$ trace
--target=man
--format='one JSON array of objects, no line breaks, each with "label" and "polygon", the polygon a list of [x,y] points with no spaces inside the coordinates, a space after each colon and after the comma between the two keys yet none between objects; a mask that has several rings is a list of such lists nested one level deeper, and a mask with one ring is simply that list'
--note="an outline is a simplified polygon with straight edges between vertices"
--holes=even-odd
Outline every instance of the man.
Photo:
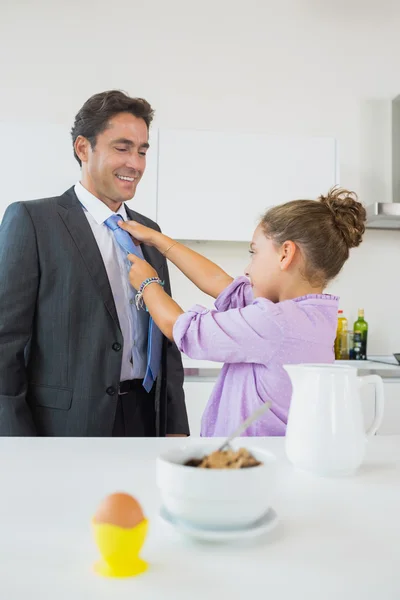
[{"label": "man", "polygon": [[155,267],[169,294],[170,286],[166,260],[155,248],[134,245],[130,236],[114,223],[121,219],[132,219],[158,230],[158,224],[124,206],[124,202],[132,198],[145,170],[149,128],[154,112],[146,100],[130,97],[119,91],[109,91],[92,96],[78,112],[71,132],[75,157],[81,166],[81,181],[59,197],[14,203],[7,208],[0,230],[0,435],[90,436],[125,436],[188,435],[189,431],[183,391],[183,370],[180,354],[175,345],[162,336],[146,311],[136,309],[135,290],[130,286],[128,277],[130,265],[126,255],[133,250]]}]

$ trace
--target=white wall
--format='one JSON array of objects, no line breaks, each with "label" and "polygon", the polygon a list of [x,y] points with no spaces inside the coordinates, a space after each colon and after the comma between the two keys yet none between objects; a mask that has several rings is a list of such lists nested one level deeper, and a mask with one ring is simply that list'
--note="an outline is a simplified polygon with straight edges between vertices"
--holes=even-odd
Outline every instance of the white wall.
[{"label": "white wall", "polygon": [[[82,103],[93,93],[114,87],[148,98],[158,111],[156,125],[174,127],[253,130],[271,133],[292,133],[335,136],[339,140],[341,151],[341,184],[357,191],[364,202],[391,199],[390,100],[400,92],[399,58],[400,54],[400,8],[395,0],[278,0],[248,0],[244,2],[229,0],[155,0],[148,2],[133,0],[95,1],[71,0],[67,3],[21,0],[14,2],[3,0],[0,6],[0,51],[2,58],[1,74],[0,119],[41,120],[70,124]],[[372,352],[400,351],[399,303],[400,287],[399,279],[400,233],[368,231],[362,246],[354,252],[338,281],[330,289],[341,294],[343,307],[352,320],[358,306],[363,306],[370,324]],[[241,272],[247,259],[247,249],[241,244],[201,244],[195,246],[235,274]],[[176,297],[186,307],[203,298],[174,271],[173,284]]]}]

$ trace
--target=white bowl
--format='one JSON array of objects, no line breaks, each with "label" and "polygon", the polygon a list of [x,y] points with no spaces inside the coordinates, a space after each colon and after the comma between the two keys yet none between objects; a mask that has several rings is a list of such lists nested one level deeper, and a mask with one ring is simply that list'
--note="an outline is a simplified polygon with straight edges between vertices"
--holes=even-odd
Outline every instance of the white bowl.
[{"label": "white bowl", "polygon": [[216,527],[221,528],[246,527],[263,516],[270,507],[271,499],[275,484],[275,469],[276,459],[274,455],[267,451],[239,440],[231,444],[235,450],[245,446],[262,465],[243,469],[202,469],[183,465],[190,458],[200,458],[219,448],[217,444],[189,445],[184,447],[171,449],[157,458],[156,473],[157,484],[160,490],[163,505],[170,514],[200,527]]}]

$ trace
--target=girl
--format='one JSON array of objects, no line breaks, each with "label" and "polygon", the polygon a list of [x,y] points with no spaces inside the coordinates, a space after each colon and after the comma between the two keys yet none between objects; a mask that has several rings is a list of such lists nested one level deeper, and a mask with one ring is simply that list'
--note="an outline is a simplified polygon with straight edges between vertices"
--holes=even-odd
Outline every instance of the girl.
[{"label": "girl", "polygon": [[[266,400],[272,401],[272,408],[244,433],[249,436],[285,435],[292,386],[283,365],[293,363],[330,363],[334,361],[333,349],[337,323],[338,297],[323,293],[325,287],[339,272],[349,255],[349,249],[360,245],[365,228],[366,212],[354,193],[334,188],[316,201],[298,200],[274,207],[267,211],[255,231],[250,247],[251,259],[244,276],[234,279],[206,258],[159,232],[134,222],[119,223],[135,240],[154,246],[182,271],[199,289],[215,298],[215,309],[210,310],[197,305],[185,312],[165,293],[154,269],[146,262],[132,255],[127,256],[131,262],[130,281],[161,331],[189,357],[225,362],[202,418],[201,436],[227,436],[247,417]],[[145,284],[141,295],[141,284],[151,277],[156,279]]]}]

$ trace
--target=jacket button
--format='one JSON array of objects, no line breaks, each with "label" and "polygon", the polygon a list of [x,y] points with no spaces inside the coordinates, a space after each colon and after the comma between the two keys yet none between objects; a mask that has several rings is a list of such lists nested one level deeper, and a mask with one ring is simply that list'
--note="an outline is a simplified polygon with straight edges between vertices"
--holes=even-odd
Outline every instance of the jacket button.
[{"label": "jacket button", "polygon": [[112,349],[117,352],[121,350],[122,346],[119,343],[115,342],[114,344],[113,342]]},{"label": "jacket button", "polygon": [[110,396],[111,396],[115,395],[116,391],[114,387],[111,386],[106,389],[106,393]]}]

